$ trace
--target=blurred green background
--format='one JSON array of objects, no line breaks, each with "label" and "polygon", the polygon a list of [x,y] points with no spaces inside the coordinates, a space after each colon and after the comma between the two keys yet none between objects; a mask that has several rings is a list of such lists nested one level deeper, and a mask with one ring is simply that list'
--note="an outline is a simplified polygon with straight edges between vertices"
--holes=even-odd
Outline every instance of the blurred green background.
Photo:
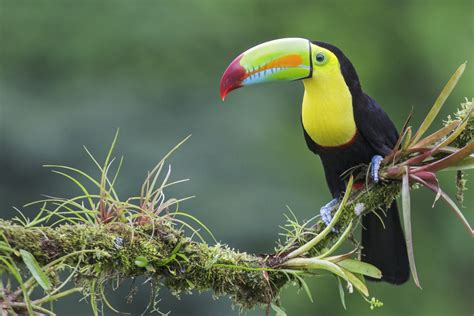
[{"label": "blurred green background", "polygon": [[[219,79],[227,64],[242,51],[264,41],[284,37],[302,37],[330,42],[341,48],[355,65],[365,90],[381,104],[400,128],[413,105],[414,125],[418,124],[451,74],[465,60],[469,61],[465,74],[438,120],[452,112],[465,97],[474,97],[474,1],[251,1],[36,1],[0,0],[0,208],[3,219],[14,216],[13,205],[18,207],[43,195],[68,196],[77,193],[75,187],[40,166],[47,163],[67,164],[94,173],[94,167],[81,147],[85,145],[102,160],[118,126],[121,133],[116,154],[126,156],[119,182],[121,196],[136,195],[147,171],[173,146],[189,134],[194,135],[171,159],[174,179],[191,178],[190,182],[172,188],[167,195],[181,197],[197,195],[182,207],[206,223],[220,240],[242,250],[259,253],[272,251],[288,204],[300,219],[311,217],[330,199],[319,160],[306,148],[299,119],[303,88],[300,82],[252,87],[232,93],[223,104],[219,97]],[[289,315],[473,315],[473,241],[452,213],[440,202],[432,210],[433,194],[419,189],[414,195],[413,217],[415,250],[423,290],[417,289],[412,282],[401,286],[371,284],[371,294],[385,302],[383,308],[371,311],[367,303],[357,295],[346,296],[348,310],[344,311],[339,301],[336,282],[331,278],[307,279],[316,302],[310,303],[304,293],[291,286],[282,292],[282,302]],[[238,315],[227,298],[213,299],[210,293],[184,295],[179,300],[162,290],[161,310],[176,315]],[[131,305],[126,303],[127,285],[118,293],[110,295],[110,302],[120,310],[140,314],[148,299],[148,290],[138,282],[139,292]],[[58,315],[88,315],[91,309],[77,296],[56,304]],[[448,192],[454,192],[454,173],[444,173],[440,179]],[[468,192],[465,203],[466,214],[472,224],[474,200]],[[264,315],[262,309],[246,315]]]}]

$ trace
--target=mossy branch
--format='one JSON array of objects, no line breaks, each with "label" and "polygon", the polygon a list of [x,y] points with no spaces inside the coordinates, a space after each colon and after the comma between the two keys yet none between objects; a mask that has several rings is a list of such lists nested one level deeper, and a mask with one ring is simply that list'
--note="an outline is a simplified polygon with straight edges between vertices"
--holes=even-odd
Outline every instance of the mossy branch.
[{"label": "mossy branch", "polygon": [[[149,277],[151,286],[157,288],[165,286],[175,293],[188,293],[194,290],[202,291],[211,290],[217,295],[230,296],[234,303],[246,309],[273,302],[280,290],[289,281],[302,271],[286,265],[278,255],[255,255],[233,250],[226,245],[218,244],[211,246],[204,242],[197,242],[188,237],[166,217],[152,224],[132,226],[128,223],[114,222],[100,225],[78,224],[64,224],[57,227],[27,227],[0,219],[0,231],[12,257],[17,263],[21,263],[21,256],[14,254],[21,249],[31,253],[42,268],[58,258],[63,266],[78,267],[74,277],[77,286],[85,290],[85,294],[93,292],[90,288],[114,279],[124,279],[142,276]],[[354,212],[355,201],[362,201],[367,205],[382,206],[398,195],[398,185],[383,185],[356,196],[344,207],[338,226],[343,227],[358,215]],[[328,234],[314,250],[328,248],[339,238],[336,234]],[[57,265],[44,272],[53,280]],[[317,234],[324,228],[320,222],[310,230]],[[10,297],[12,302],[19,300],[7,292],[3,297]],[[4,306],[8,306],[8,302],[3,302]]]},{"label": "mossy branch", "polygon": [[[95,315],[100,309],[97,302],[110,307],[103,290],[107,281],[120,280],[144,276],[154,291],[165,285],[175,294],[211,290],[217,295],[229,295],[235,304],[246,309],[275,302],[282,287],[290,281],[296,281],[306,289],[302,273],[327,271],[346,281],[367,297],[369,292],[361,275],[380,277],[380,271],[374,267],[350,258],[359,248],[346,254],[331,256],[356,228],[361,214],[383,208],[400,195],[402,178],[414,180],[409,184],[412,188],[425,181],[429,181],[427,173],[451,167],[455,169],[468,169],[473,167],[472,161],[474,125],[472,113],[472,102],[465,102],[454,119],[449,119],[435,137],[431,135],[414,143],[408,128],[404,129],[399,145],[387,159],[381,172],[384,182],[376,185],[367,181],[366,174],[367,167],[354,171],[344,198],[330,227],[326,227],[319,219],[314,225],[307,222],[301,225],[290,219],[286,240],[270,255],[257,255],[236,251],[223,244],[210,245],[203,240],[195,241],[182,227],[189,227],[195,236],[200,237],[199,232],[179,217],[197,221],[191,215],[169,210],[180,201],[173,199],[165,200],[162,190],[168,186],[169,169],[160,185],[159,174],[165,168],[164,158],[148,175],[143,187],[141,196],[119,201],[113,188],[116,176],[111,181],[107,175],[110,171],[112,147],[103,166],[96,164],[102,173],[101,181],[96,181],[86,174],[74,168],[59,166],[54,167],[81,175],[97,185],[100,194],[93,195],[71,175],[58,171],[79,186],[84,194],[77,198],[44,200],[38,216],[33,219],[17,218],[13,221],[0,220],[0,273],[6,272],[11,283],[0,282],[0,303],[3,312],[20,313],[53,313],[41,306],[78,291],[89,297]],[[44,296],[35,299],[31,297],[34,287],[43,286]],[[365,181],[365,185],[357,189],[352,188],[352,180]],[[71,273],[62,280],[58,272],[66,269]],[[62,290],[72,279],[75,285],[74,289]],[[379,306],[380,302],[372,300],[370,305]],[[338,233],[329,232],[333,224]],[[418,141],[423,135],[416,134]],[[24,280],[25,271],[29,278]],[[427,182],[429,187],[435,182]]]},{"label": "mossy branch", "polygon": [[[133,278],[139,276],[152,277],[152,286],[158,287],[162,284],[176,293],[187,292],[194,290],[213,290],[216,295],[229,295],[237,302],[245,307],[251,307],[257,304],[271,301],[278,288],[283,285],[284,276],[271,276],[272,283],[263,276],[261,268],[265,266],[263,258],[230,249],[228,246],[219,244],[212,246],[202,242],[196,242],[177,229],[168,220],[158,221],[155,225],[131,226],[127,223],[112,223],[103,225],[67,224],[56,227],[38,227],[28,228],[1,220],[0,230],[11,248],[17,250],[22,249],[31,253],[42,267],[54,260],[75,253],[75,255],[68,257],[61,263],[72,267],[79,266],[75,279],[79,287],[89,287],[91,279],[102,280]],[[14,256],[19,263],[22,258]]]}]

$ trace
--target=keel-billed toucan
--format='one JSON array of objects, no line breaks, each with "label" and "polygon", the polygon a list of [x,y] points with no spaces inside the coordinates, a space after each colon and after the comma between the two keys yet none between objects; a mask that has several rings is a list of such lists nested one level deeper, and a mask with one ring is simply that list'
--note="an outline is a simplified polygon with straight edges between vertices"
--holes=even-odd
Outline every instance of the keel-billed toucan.
[{"label": "keel-billed toucan", "polygon": [[[345,184],[341,174],[354,166],[371,163],[372,181],[378,182],[378,170],[383,156],[387,155],[396,144],[398,136],[395,126],[376,101],[362,91],[358,76],[352,64],[339,48],[329,44],[300,38],[285,38],[264,43],[250,49],[239,55],[228,67],[221,78],[220,91],[222,99],[231,91],[240,87],[264,82],[302,80],[305,88],[302,106],[301,118],[305,139],[309,149],[321,158],[329,188],[333,197],[332,201],[321,208],[322,219],[327,223],[331,220],[331,210],[345,190]],[[376,214],[371,212],[364,216],[362,223],[362,260],[378,267],[382,272],[382,280],[391,283],[400,284],[408,280],[409,274],[409,266],[405,241],[396,204],[394,201],[382,217],[383,223]]]}]

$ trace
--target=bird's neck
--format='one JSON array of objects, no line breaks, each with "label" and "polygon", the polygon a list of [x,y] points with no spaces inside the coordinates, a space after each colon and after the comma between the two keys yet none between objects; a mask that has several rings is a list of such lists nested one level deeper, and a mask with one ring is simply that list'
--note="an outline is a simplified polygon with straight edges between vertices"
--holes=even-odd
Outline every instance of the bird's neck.
[{"label": "bird's neck", "polygon": [[314,142],[323,147],[331,147],[342,146],[352,141],[357,132],[353,111],[352,97],[349,89],[340,71],[332,71],[334,72],[316,73],[313,77],[303,80],[305,89],[304,97],[302,107],[302,119],[303,127]]}]

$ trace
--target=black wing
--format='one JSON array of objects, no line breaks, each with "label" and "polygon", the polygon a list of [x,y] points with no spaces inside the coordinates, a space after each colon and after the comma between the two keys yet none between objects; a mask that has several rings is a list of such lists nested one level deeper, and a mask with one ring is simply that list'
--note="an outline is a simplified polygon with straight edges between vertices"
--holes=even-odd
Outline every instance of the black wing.
[{"label": "black wing", "polygon": [[354,113],[356,125],[359,132],[370,145],[375,152],[380,155],[385,156],[390,153],[394,146],[395,146],[398,139],[398,133],[394,124],[382,108],[378,105],[376,101],[366,94],[362,94],[362,99],[358,104],[354,104]]},{"label": "black wing", "polygon": [[[363,255],[362,260],[372,264],[379,268],[382,272],[382,280],[394,284],[401,284],[407,281],[409,277],[410,271],[405,240],[398,213],[396,202],[393,202],[383,218],[383,226],[378,216],[371,212],[363,217],[362,225],[365,229],[362,232]],[[354,110],[355,119],[357,127],[360,133],[376,153],[384,156],[391,152],[398,139],[398,133],[393,123],[388,116],[378,104],[370,97],[363,94],[364,101],[355,105]]]}]

